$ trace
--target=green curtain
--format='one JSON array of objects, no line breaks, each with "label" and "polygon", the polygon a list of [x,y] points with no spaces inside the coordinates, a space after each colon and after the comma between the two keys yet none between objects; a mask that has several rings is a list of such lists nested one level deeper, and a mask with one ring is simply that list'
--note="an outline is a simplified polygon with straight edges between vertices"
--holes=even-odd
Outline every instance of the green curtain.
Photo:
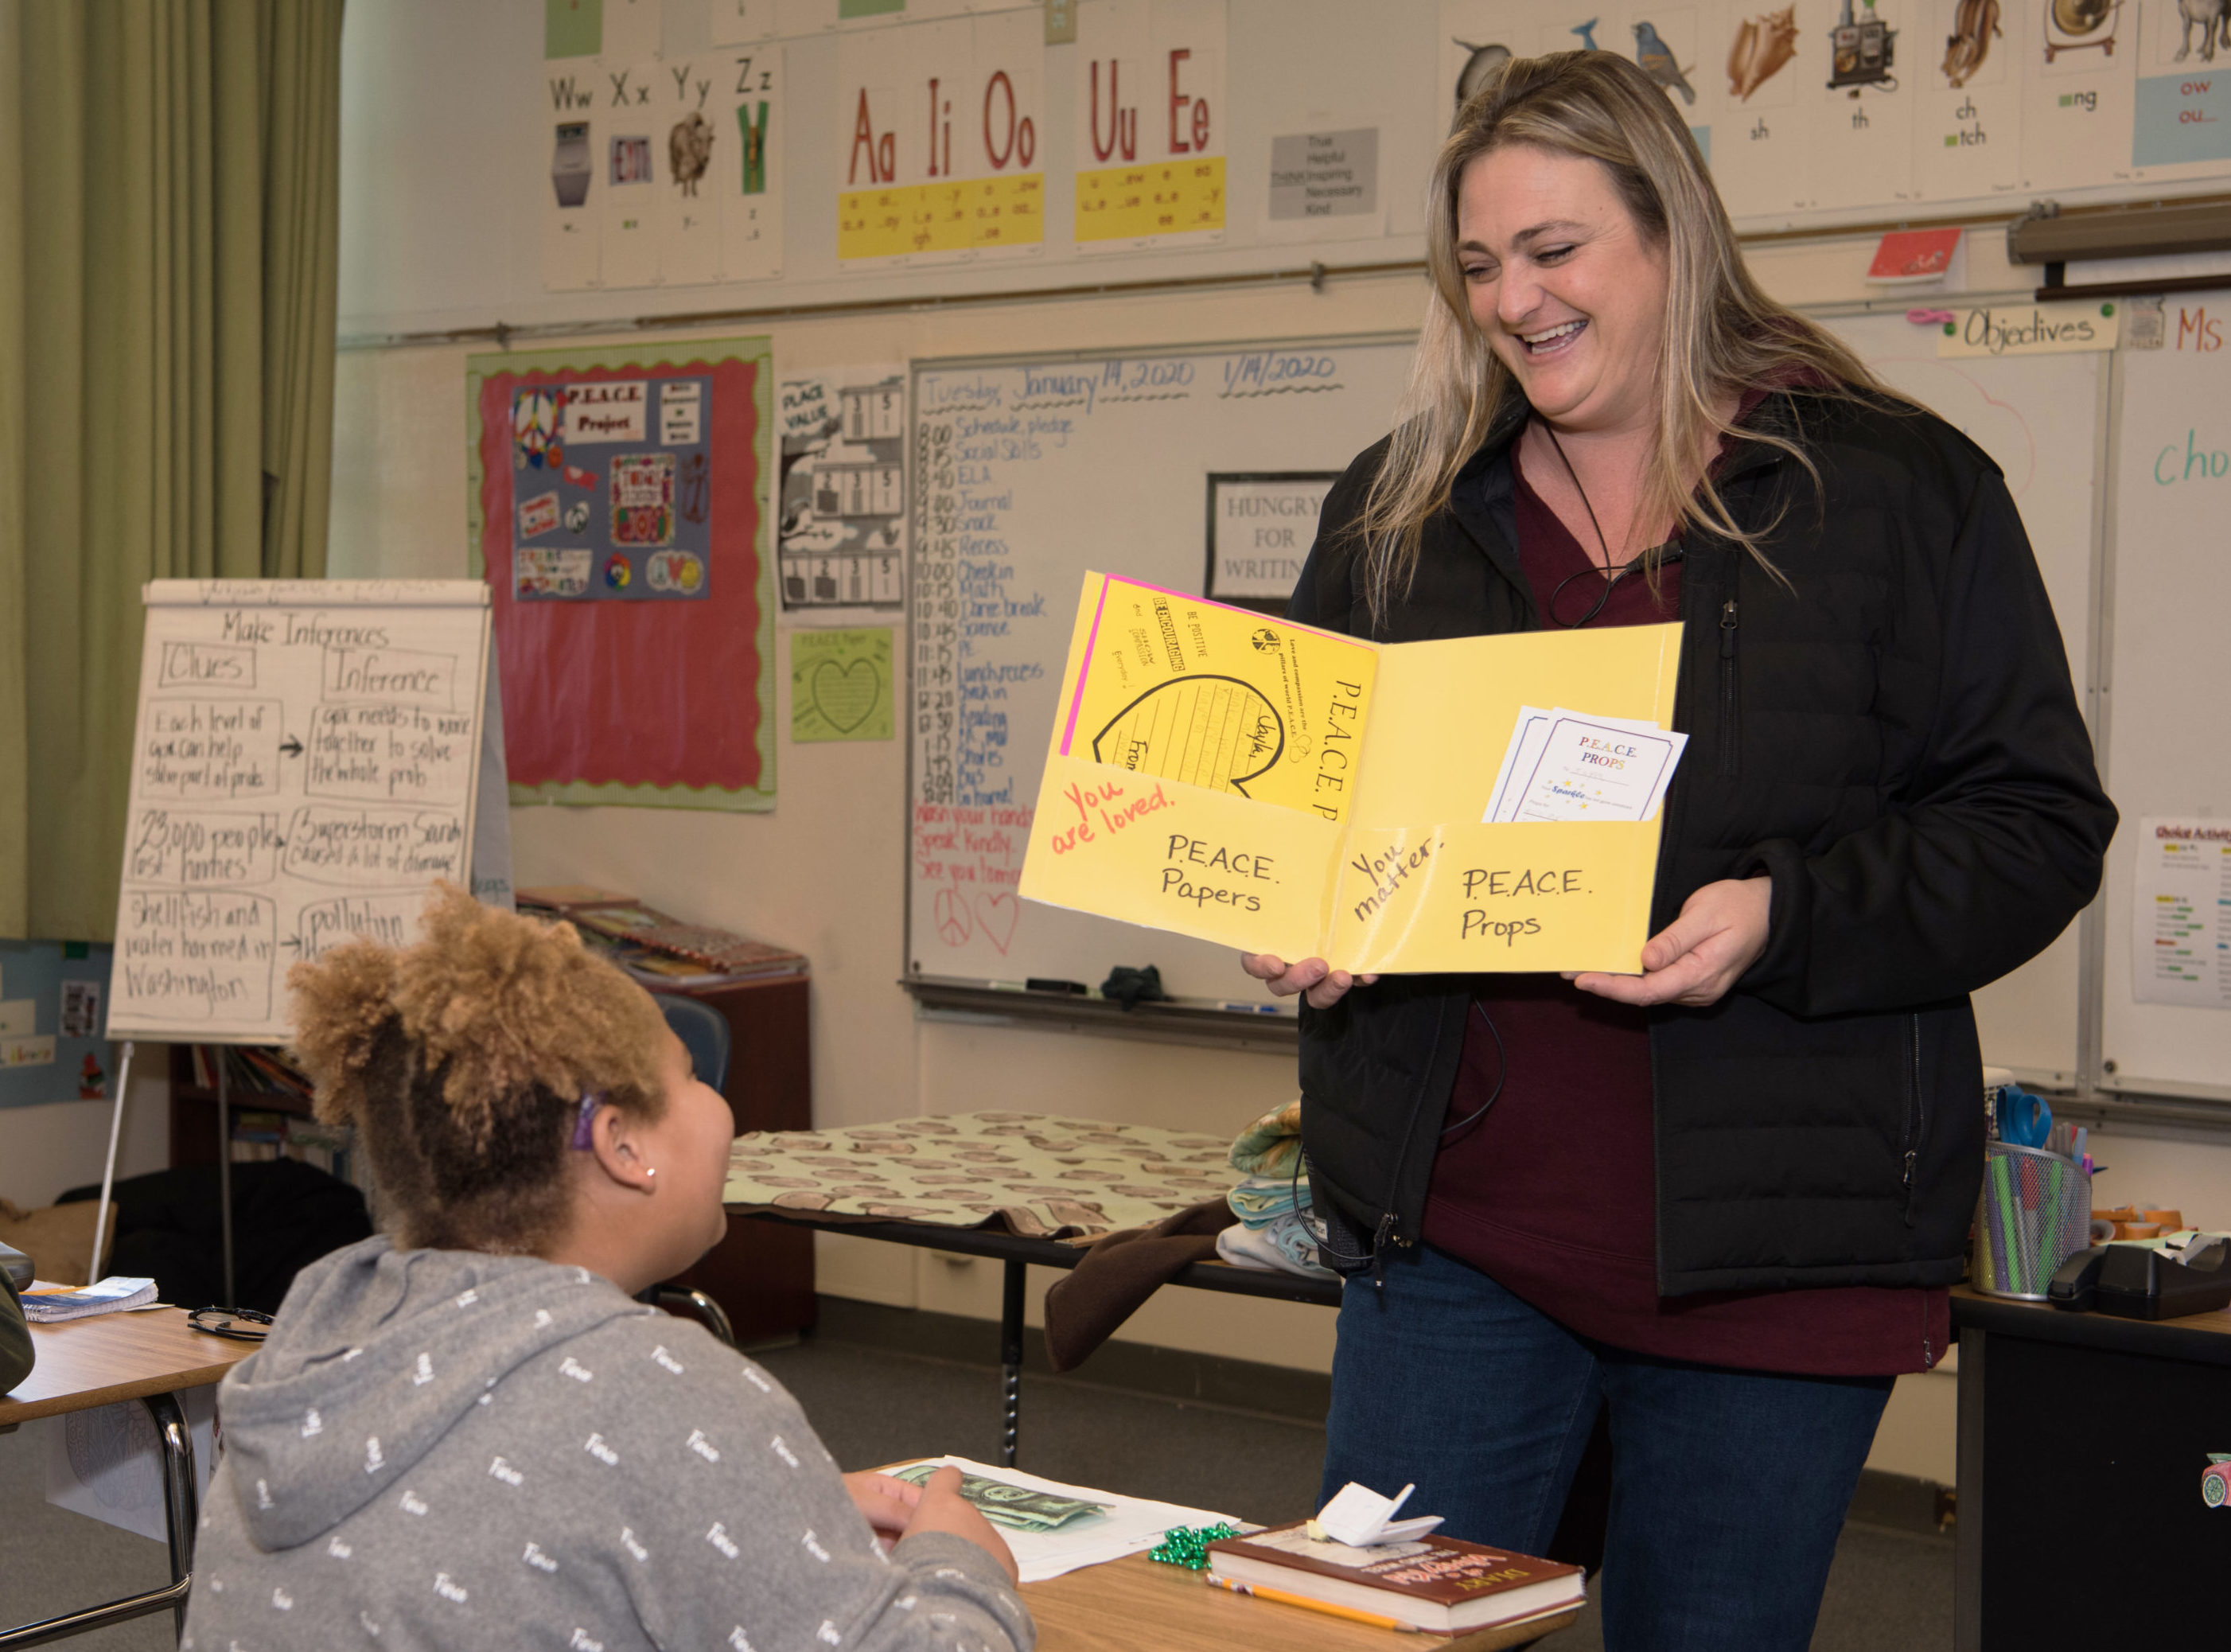
[{"label": "green curtain", "polygon": [[340,0],[0,0],[0,936],[100,940],[112,936],[123,841],[142,625],[139,586],[149,578],[315,578],[323,575],[330,472],[337,269]]}]

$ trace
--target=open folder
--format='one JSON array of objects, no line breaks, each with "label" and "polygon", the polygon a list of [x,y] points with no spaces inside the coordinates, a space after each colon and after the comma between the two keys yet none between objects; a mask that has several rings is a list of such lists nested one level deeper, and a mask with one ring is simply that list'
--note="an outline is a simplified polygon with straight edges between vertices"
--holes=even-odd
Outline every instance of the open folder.
[{"label": "open folder", "polygon": [[1018,892],[1025,897],[1295,960],[1316,956],[1355,972],[1639,970],[1650,913],[1665,788],[1680,748],[1671,729],[1681,631],[1678,624],[1374,645],[1111,575],[1086,574]]}]

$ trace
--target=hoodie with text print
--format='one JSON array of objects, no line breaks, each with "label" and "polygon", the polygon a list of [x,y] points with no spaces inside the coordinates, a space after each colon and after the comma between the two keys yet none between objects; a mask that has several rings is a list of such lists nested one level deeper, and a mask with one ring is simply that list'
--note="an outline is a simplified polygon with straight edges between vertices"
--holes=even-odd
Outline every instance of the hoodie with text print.
[{"label": "hoodie with text print", "polygon": [[1035,1632],[999,1566],[979,1547],[946,1533],[904,1537],[886,1557],[795,1401],[761,1370],[694,1325],[637,1304],[600,1275],[534,1259],[449,1251],[397,1251],[378,1236],[326,1257],[300,1274],[262,1349],[226,1377],[218,1399],[224,1445],[199,1530],[184,1652],[284,1652],[284,1649],[549,1649],[551,1652],[1028,1652]]}]

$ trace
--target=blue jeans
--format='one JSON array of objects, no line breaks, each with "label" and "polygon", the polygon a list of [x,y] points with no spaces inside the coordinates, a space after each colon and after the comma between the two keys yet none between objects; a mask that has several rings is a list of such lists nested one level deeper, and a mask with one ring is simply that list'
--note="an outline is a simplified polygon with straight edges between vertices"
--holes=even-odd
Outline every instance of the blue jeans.
[{"label": "blue jeans", "polygon": [[1323,1489],[1327,1498],[1351,1479],[1389,1494],[1416,1482],[1406,1514],[1444,1514],[1447,1534],[1540,1555],[1550,1540],[1600,1407],[1607,1407],[1614,1463],[1601,1591],[1605,1645],[1613,1652],[1807,1649],[1841,1525],[1894,1379],[1788,1377],[1690,1364],[1620,1352],[1574,1334],[1457,1258],[1423,1246],[1387,1266],[1383,1291],[1367,1275],[1349,1279],[1340,1312]]}]

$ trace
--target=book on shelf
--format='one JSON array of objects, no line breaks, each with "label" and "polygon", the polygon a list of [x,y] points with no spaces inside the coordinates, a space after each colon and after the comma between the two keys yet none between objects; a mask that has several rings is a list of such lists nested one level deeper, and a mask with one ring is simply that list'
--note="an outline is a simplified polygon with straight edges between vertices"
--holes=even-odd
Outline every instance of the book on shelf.
[{"label": "book on shelf", "polygon": [[1437,1634],[1463,1634],[1560,1612],[1581,1603],[1585,1596],[1582,1568],[1432,1533],[1406,1542],[1360,1547],[1308,1536],[1305,1522],[1295,1522],[1242,1537],[1218,1540],[1208,1545],[1213,1577],[1232,1584],[1389,1618]]}]

